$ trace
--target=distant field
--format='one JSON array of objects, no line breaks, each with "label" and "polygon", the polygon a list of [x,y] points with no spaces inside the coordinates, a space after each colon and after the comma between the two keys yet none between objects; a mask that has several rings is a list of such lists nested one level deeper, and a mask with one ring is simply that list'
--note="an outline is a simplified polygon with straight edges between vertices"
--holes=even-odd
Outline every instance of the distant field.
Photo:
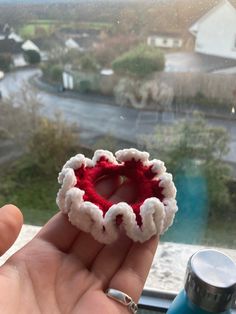
[{"label": "distant field", "polygon": [[81,28],[98,29],[96,30],[108,29],[112,27],[112,24],[110,23],[101,23],[89,22],[91,23],[87,22],[82,22],[77,24]]},{"label": "distant field", "polygon": [[82,29],[95,29],[97,30],[108,29],[112,27],[112,24],[106,23],[96,23],[88,22],[90,23],[85,22],[75,23],[65,23],[59,20],[51,20],[42,19],[38,20],[33,20],[29,23],[23,26],[19,31],[19,32],[22,37],[28,38],[36,37],[34,36],[40,35],[42,36],[43,34],[48,35],[56,29],[58,29],[64,27]]},{"label": "distant field", "polygon": [[28,24],[24,25],[20,30],[20,35],[24,37],[33,37],[41,32],[42,34],[45,33],[46,35],[50,33],[53,29],[55,24],[55,21],[45,20],[36,20],[38,21],[33,21]]}]

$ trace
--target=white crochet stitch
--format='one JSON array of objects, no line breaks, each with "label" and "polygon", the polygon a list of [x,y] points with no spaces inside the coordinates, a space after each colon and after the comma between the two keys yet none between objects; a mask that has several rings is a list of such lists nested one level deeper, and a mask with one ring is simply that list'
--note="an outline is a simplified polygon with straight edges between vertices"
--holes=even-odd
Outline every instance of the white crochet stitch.
[{"label": "white crochet stitch", "polygon": [[[155,159],[150,161],[148,152],[141,152],[132,148],[117,151],[115,157],[110,151],[100,150],[96,151],[92,160],[87,158],[83,155],[79,154],[67,161],[59,175],[58,182],[62,185],[57,195],[57,203],[60,209],[63,213],[67,214],[71,223],[83,231],[91,233],[96,240],[102,243],[111,243],[117,239],[119,234],[119,227],[116,222],[117,216],[122,216],[122,225],[128,237],[135,241],[144,242],[156,234],[163,234],[173,222],[176,211],[178,210],[175,198],[176,196],[176,189],[172,179],[172,175],[167,173],[163,162]],[[78,169],[82,166],[90,168],[95,166],[102,156],[112,163],[118,165],[130,160],[141,161],[144,166],[150,167],[155,176],[152,180],[160,180],[159,186],[163,188],[162,193],[165,198],[161,201],[156,197],[147,198],[140,207],[140,215],[142,219],[142,226],[137,225],[136,216],[131,206],[124,202],[113,204],[104,215],[102,210],[96,205],[82,198],[86,192],[76,187],[77,179],[74,170]]]}]

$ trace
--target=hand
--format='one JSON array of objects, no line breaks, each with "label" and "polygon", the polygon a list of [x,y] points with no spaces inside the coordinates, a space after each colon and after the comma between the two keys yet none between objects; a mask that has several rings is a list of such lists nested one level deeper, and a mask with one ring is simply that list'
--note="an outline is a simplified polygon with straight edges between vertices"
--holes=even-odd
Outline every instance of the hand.
[{"label": "hand", "polygon": [[[157,238],[153,238],[143,244],[134,243],[122,233],[119,240],[110,245],[104,245],[99,243],[88,234],[80,231],[71,225],[64,214],[58,213],[42,228],[38,235],[23,248],[13,255],[0,269],[0,314],[36,314],[40,313],[47,314],[90,314],[94,313],[103,314],[126,314],[130,313],[125,306],[107,297],[104,292],[108,287],[120,290],[132,297],[134,301],[138,302],[156,250]],[[11,204],[0,209],[0,250],[2,254],[9,248],[16,238],[22,225],[22,216],[19,210]],[[133,188],[126,182],[120,186],[116,186],[115,180],[105,179],[97,183],[97,191],[102,195],[116,202],[120,200],[130,201],[135,195]]]}]

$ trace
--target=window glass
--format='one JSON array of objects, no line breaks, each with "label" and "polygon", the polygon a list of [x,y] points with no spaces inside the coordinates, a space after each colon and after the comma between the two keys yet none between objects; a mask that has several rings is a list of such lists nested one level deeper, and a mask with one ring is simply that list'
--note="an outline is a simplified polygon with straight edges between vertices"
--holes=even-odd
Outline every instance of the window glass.
[{"label": "window glass", "polygon": [[[213,0],[138,1],[108,0],[97,1],[27,0],[18,1],[0,0],[0,204],[15,203],[23,210],[26,224],[42,225],[58,210],[54,200],[58,190],[57,175],[62,166],[69,157],[80,152],[91,158],[94,150],[100,148],[115,151],[122,148],[132,147],[148,151],[152,158],[164,160],[168,169],[173,175],[177,190],[178,212],[173,225],[163,237],[147,282],[148,287],[175,291],[181,288],[188,257],[198,249],[207,246],[219,247],[236,261],[236,119],[235,111],[236,101],[236,50],[232,50],[232,41],[235,47],[236,11],[236,0],[223,1]],[[162,35],[170,33],[170,42]]]}]

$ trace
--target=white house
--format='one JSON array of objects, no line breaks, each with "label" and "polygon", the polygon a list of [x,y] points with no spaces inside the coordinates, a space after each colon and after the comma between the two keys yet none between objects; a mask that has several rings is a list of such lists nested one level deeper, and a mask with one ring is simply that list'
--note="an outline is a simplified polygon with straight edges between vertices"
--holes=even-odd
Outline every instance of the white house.
[{"label": "white house", "polygon": [[195,51],[199,53],[216,56],[227,58],[236,59],[236,8],[227,0],[222,0],[218,5],[214,7],[203,16],[191,26],[189,30],[194,37],[196,38],[195,43]]},{"label": "white house", "polygon": [[168,34],[162,34],[152,35],[147,38],[147,44],[150,46],[162,48],[178,48],[182,47],[183,43],[183,41],[180,37],[175,34],[170,34],[166,33]]}]

